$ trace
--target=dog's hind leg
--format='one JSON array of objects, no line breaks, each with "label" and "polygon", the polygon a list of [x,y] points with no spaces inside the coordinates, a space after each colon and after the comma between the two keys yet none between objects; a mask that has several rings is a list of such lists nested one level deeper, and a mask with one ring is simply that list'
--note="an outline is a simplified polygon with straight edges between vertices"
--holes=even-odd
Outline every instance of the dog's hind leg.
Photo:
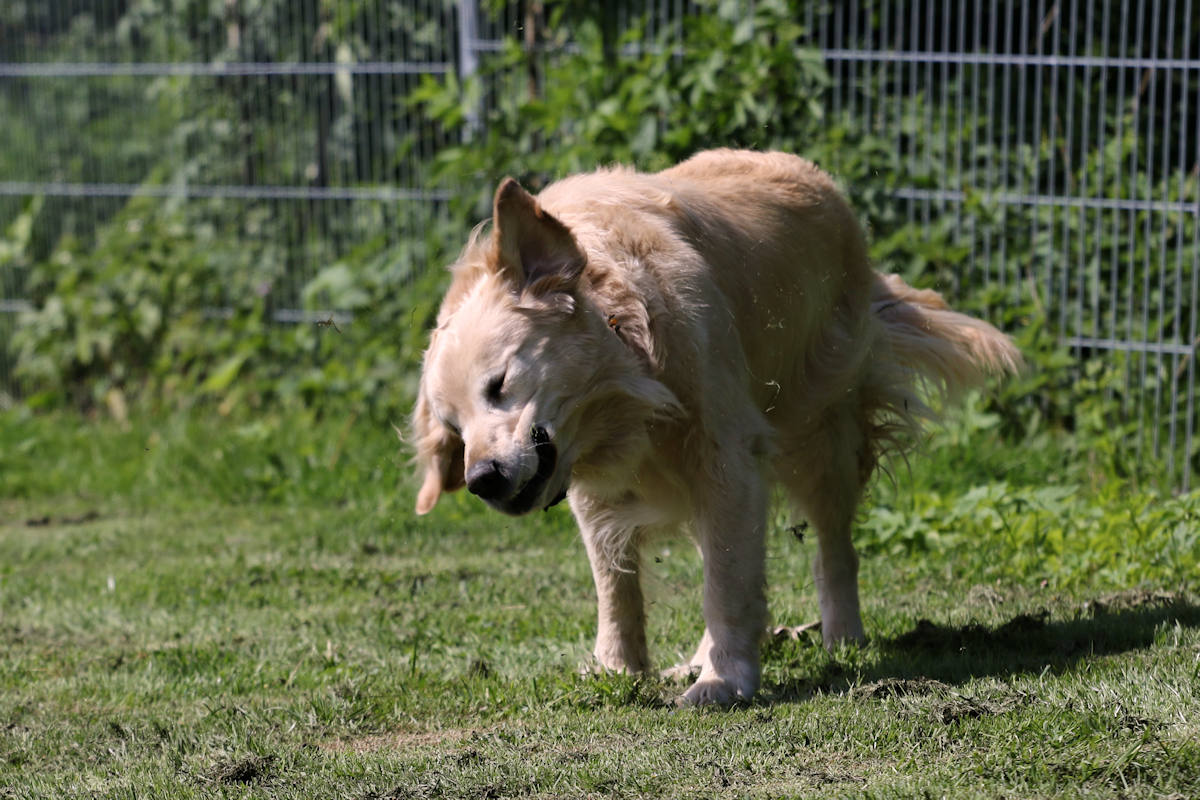
[{"label": "dog's hind leg", "polygon": [[727,704],[752,698],[760,682],[759,647],[766,620],[764,531],[765,523],[766,490],[755,458],[748,451],[740,457],[727,449],[720,452],[726,458],[719,484],[703,498],[696,520],[696,538],[703,557],[704,582],[703,609],[706,626],[704,637],[694,659],[699,662],[700,673],[696,683],[683,695],[682,702],[688,704]]},{"label": "dog's hind leg", "polygon": [[644,605],[639,576],[638,534],[637,530],[618,530],[576,510],[576,515],[591,565],[598,599],[598,626],[594,655],[600,669],[638,673],[648,670],[650,666],[645,631]]},{"label": "dog's hind leg", "polygon": [[870,471],[869,444],[860,415],[851,404],[829,411],[824,425],[815,433],[789,448],[780,464],[779,476],[794,502],[817,531],[818,547],[813,569],[820,611],[823,641],[826,649],[833,649],[839,642],[864,642],[866,638],[861,617],[858,588],[858,558],[852,542],[852,522],[864,481]]}]

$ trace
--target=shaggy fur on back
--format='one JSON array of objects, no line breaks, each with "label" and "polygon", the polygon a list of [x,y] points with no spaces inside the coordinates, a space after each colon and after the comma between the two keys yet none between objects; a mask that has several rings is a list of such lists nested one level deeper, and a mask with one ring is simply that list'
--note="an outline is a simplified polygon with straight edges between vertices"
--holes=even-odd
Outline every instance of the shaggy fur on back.
[{"label": "shaggy fur on back", "polygon": [[424,474],[416,510],[428,513],[442,492],[466,486],[500,511],[517,514],[552,504],[566,491],[591,559],[599,599],[598,666],[633,671],[648,669],[637,547],[653,532],[685,527],[705,555],[705,634],[688,668],[700,673],[684,701],[725,703],[751,696],[758,687],[758,637],[765,624],[763,541],[768,486],[778,484],[818,531],[819,552],[814,566],[826,645],[863,638],[850,526],[855,507],[882,451],[911,440],[921,418],[929,416],[920,388],[930,385],[950,395],[979,384],[987,372],[1015,372],[1021,359],[1009,340],[988,324],[950,310],[939,295],[872,270],[859,224],[827,175],[810,162],[788,154],[716,150],[654,175],[617,167],[564,179],[534,198],[509,179],[497,191],[491,231],[473,234],[456,265],[431,338],[413,422],[417,461]]}]

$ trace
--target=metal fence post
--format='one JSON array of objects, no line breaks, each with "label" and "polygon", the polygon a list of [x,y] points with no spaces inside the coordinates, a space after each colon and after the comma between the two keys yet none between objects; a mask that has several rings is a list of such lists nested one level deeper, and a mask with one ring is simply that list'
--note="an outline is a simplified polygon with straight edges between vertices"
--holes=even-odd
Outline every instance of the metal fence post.
[{"label": "metal fence post", "polygon": [[[478,71],[478,0],[458,0],[458,76],[460,87],[465,88],[467,83]],[[481,101],[477,100],[473,107],[466,112],[467,124],[464,138],[468,140],[475,138],[481,127]]]}]

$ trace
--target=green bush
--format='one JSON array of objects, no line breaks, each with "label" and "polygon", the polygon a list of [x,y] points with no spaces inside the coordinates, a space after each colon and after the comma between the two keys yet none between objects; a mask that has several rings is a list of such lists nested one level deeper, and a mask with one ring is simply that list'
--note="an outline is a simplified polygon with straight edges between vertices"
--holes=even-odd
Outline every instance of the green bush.
[{"label": "green bush", "polygon": [[[182,377],[192,371],[207,345],[203,337],[181,335],[181,331],[198,329],[204,324],[202,309],[220,304],[214,289],[219,283],[208,254],[215,232],[191,226],[163,214],[155,201],[137,197],[101,230],[94,245],[88,247],[73,239],[64,240],[48,260],[35,266],[26,287],[36,310],[23,315],[14,340],[18,351],[20,373],[35,387],[81,404],[99,402],[113,389],[126,390],[142,382],[166,361]],[[42,403],[54,396],[43,394]]]},{"label": "green bush", "polygon": [[[806,44],[796,2],[756,2],[750,14],[729,4],[710,4],[709,12],[686,17],[682,37],[667,29],[649,43],[637,19],[612,43],[602,10],[563,22],[570,6],[556,5],[549,24],[545,55],[530,54],[514,39],[464,84],[452,75],[443,79],[426,76],[409,101],[465,143],[441,149],[433,161],[431,179],[459,190],[467,208],[477,216],[489,213],[491,192],[501,177],[512,174],[534,190],[563,175],[614,163],[630,164],[645,170],[663,169],[703,149],[720,146],[801,151],[828,138],[821,99],[830,82],[819,53]],[[537,94],[531,93],[525,80],[530,60],[543,77]],[[483,95],[491,98],[490,110],[475,124],[471,115]]]},{"label": "green bush", "polygon": [[[389,248],[380,240],[368,241],[315,275],[299,292],[313,319],[288,326],[274,319],[275,296],[286,269],[270,237],[230,236],[228,228],[206,222],[196,208],[176,207],[139,196],[101,229],[92,247],[71,239],[64,240],[48,260],[33,267],[28,284],[34,310],[22,314],[14,337],[19,375],[37,390],[29,399],[31,405],[126,408],[130,401],[173,409],[211,400],[224,413],[242,405],[257,407],[280,402],[319,408],[345,400],[381,419],[402,417],[413,393],[414,369],[424,331],[435,312],[443,272],[418,267],[442,255],[435,237]],[[337,309],[342,322],[316,314],[316,309]]]}]

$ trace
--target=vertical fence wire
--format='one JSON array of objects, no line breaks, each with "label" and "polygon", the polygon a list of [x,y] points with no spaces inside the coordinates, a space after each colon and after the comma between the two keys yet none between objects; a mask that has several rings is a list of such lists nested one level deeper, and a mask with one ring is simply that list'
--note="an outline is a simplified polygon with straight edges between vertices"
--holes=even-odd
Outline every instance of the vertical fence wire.
[{"label": "vertical fence wire", "polygon": [[[1059,254],[1064,264],[1058,270],[1058,307],[1058,330],[1071,330],[1069,321],[1071,312],[1069,271],[1067,264],[1071,250],[1071,220],[1075,209],[1064,208]],[[1061,197],[1071,196],[1074,190],[1072,178],[1074,172],[1073,143],[1076,102],[1071,102],[1075,95],[1077,69],[1072,66],[1067,69],[1067,104],[1064,128],[1064,166],[1062,180]],[[1070,17],[1068,38],[1072,56],[1077,56],[1078,36],[1078,7],[1080,0],[1070,0]],[[1074,330],[1080,330],[1082,323],[1082,304],[1081,299],[1074,315]]]},{"label": "vertical fence wire", "polygon": [[[1189,367],[1188,362],[1181,363],[1179,355],[1172,357],[1171,373],[1172,377],[1171,386],[1168,445],[1168,472],[1174,476],[1178,425],[1180,367]],[[1175,282],[1176,288],[1173,311],[1174,328],[1177,339],[1182,331],[1183,297],[1185,290],[1183,255],[1185,239],[1183,224],[1179,224],[1176,235],[1175,260]],[[1177,195],[1182,199],[1186,192],[1186,146],[1180,134]],[[1183,21],[1183,36],[1180,57],[1186,59],[1189,54],[1191,26],[1190,0],[1186,0]],[[1180,114],[1182,119],[1188,119],[1187,72],[1181,70],[1179,75],[1182,91]],[[1186,456],[1183,460],[1183,481],[1186,486],[1188,473]],[[1195,335],[1190,330],[1185,334],[1187,342],[1195,342]],[[1175,9],[1174,0],[1171,4],[1171,14]],[[1186,414],[1190,416],[1190,404]]]},{"label": "vertical fence wire", "polygon": [[[1158,246],[1158,268],[1159,277],[1156,304],[1157,325],[1156,343],[1160,346],[1155,355],[1154,407],[1156,416],[1162,413],[1163,383],[1165,379],[1163,350],[1165,324],[1167,320],[1167,232],[1168,214],[1162,212],[1159,216],[1159,229],[1156,235]],[[1170,172],[1169,160],[1171,143],[1170,102],[1162,102],[1161,115],[1153,99],[1151,103],[1153,116],[1161,116],[1161,140],[1154,143],[1160,150],[1161,166],[1160,191],[1164,191],[1169,184]],[[1174,5],[1173,0],[1167,0],[1166,35],[1163,45],[1165,51],[1162,55],[1169,61],[1173,54],[1173,21]],[[1157,424],[1153,426],[1153,452],[1156,459],[1162,457],[1161,440],[1164,426]],[[1163,70],[1162,81],[1155,80],[1155,84],[1162,83],[1162,98],[1169,100],[1171,93],[1171,70]],[[1155,14],[1155,41],[1161,26]],[[1173,453],[1167,456],[1169,468],[1173,468]]]},{"label": "vertical fence wire", "polygon": [[[1195,349],[1200,341],[1196,330],[1200,311],[1197,306],[1200,299],[1200,175],[1200,129],[1192,133],[1195,141],[1195,167],[1191,172],[1193,187],[1192,235],[1191,244],[1193,253],[1190,274],[1190,289],[1188,342],[1193,351],[1187,358],[1187,396],[1185,416],[1184,461],[1182,468],[1182,487],[1185,492],[1189,489],[1193,466],[1190,461],[1194,439],[1197,409],[1195,404],[1196,384],[1196,360]],[[1194,18],[1192,0],[1187,0],[1185,6],[1186,34],[1184,40],[1189,48],[1196,47],[1193,52],[1186,54],[1190,60],[1200,60],[1200,42],[1192,43],[1191,24]],[[1194,109],[1191,115],[1183,114],[1183,120],[1194,119],[1200,112],[1200,78],[1196,78],[1198,90],[1193,100]],[[1181,164],[1185,163],[1186,146],[1181,142]],[[1183,169],[1181,169],[1180,199],[1184,197]],[[1181,223],[1181,230],[1186,229],[1186,217]]]},{"label": "vertical fence wire", "polygon": [[[1150,300],[1151,296],[1150,215],[1145,213],[1139,215],[1135,212],[1133,216],[1133,225],[1142,224],[1141,279],[1139,289],[1141,303],[1139,337],[1143,341],[1150,341]],[[1149,384],[1147,380],[1150,355],[1145,349],[1139,352],[1139,384],[1137,417],[1138,421],[1137,442],[1139,459],[1144,456],[1147,435],[1146,420],[1148,409]],[[1141,162],[1139,147],[1153,141],[1154,123],[1153,113],[1144,116],[1145,136],[1139,127],[1137,141],[1131,153],[1132,170],[1136,171]],[[1148,87],[1151,91],[1149,107],[1153,107],[1154,72],[1147,71],[1139,81],[1135,103],[1140,107]],[[1142,12],[1145,0],[1139,0],[1137,12],[1137,56],[1143,57],[1143,48],[1149,45],[1144,35],[1145,16]],[[1150,199],[1151,186],[1149,180],[1145,180],[1143,198]],[[1138,236],[1129,236],[1131,244],[1136,247]]]},{"label": "vertical fence wire", "polygon": [[[1059,76],[1062,70],[1050,69],[1050,81],[1048,122],[1045,134],[1047,149],[1046,185],[1048,194],[1053,194],[1055,190],[1054,183],[1059,148],[1056,145],[1059,126],[1058,116]],[[1031,275],[1031,291],[1039,312],[1044,314],[1053,292],[1053,259],[1045,258],[1041,269],[1044,279],[1040,284],[1043,288],[1043,295],[1039,296],[1037,277]],[[1060,51],[1060,40],[1062,13],[1060,3],[1055,2],[1048,14],[1048,19],[1052,37],[1051,52],[1057,55]],[[1053,205],[1046,208],[1046,234],[1048,239],[1052,240],[1055,231],[1056,209]],[[1044,40],[1045,29],[1043,26],[1043,35],[1039,37],[1039,43]],[[1042,190],[1040,181],[1037,185],[1037,192]],[[1039,8],[1039,17],[1043,14]],[[1043,135],[1039,127],[1039,136]],[[1040,157],[1036,163],[1041,164]],[[1039,54],[1043,53],[1039,46]]]},{"label": "vertical fence wire", "polygon": [[[1043,46],[1045,37],[1044,0],[1038,0],[1032,30],[1034,55],[1039,59],[1033,68],[1033,120],[1031,132],[1031,139],[1028,144],[1032,160],[1032,173],[1028,192],[1037,195],[1041,189],[1039,181],[1041,161],[1042,124],[1041,113],[1044,105],[1041,101],[1043,72],[1040,58],[1044,55]],[[1036,276],[1034,272],[1034,266],[1031,264],[1026,266],[1019,278],[1018,294],[1026,291],[1032,294],[1036,292]],[[1029,226],[1031,247],[1036,255],[1039,239],[1039,226],[1040,210],[1036,210],[1030,216]],[[1024,114],[1024,103],[1022,103],[1022,114]],[[1022,173],[1022,183],[1024,183],[1024,173]]]}]

